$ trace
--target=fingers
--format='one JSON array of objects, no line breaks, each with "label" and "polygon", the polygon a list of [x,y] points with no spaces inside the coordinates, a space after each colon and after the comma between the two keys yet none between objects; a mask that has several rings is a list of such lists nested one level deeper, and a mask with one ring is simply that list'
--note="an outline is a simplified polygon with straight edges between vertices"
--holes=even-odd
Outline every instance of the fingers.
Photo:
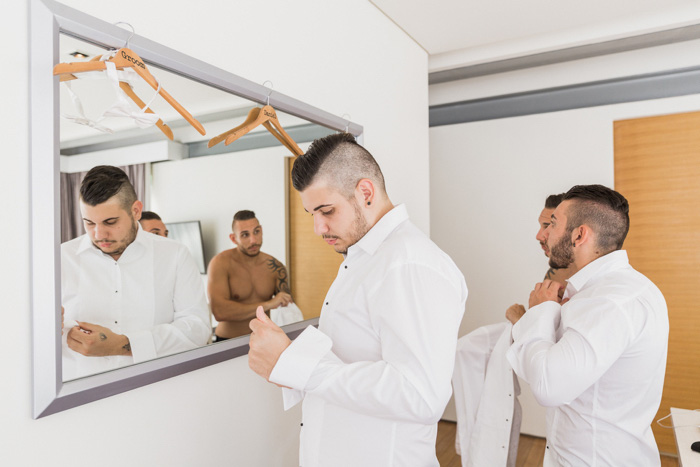
[{"label": "fingers", "polygon": [[262,306],[258,306],[256,310],[256,318],[263,322],[267,322],[271,321],[264,311],[263,307]]}]

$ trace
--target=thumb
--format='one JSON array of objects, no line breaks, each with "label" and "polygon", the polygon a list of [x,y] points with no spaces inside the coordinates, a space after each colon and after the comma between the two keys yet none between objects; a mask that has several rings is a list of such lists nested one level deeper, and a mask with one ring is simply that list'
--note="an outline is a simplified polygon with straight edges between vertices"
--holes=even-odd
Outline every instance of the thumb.
[{"label": "thumb", "polygon": [[83,329],[89,331],[93,331],[94,329],[93,325],[90,323],[76,321],[81,329]]},{"label": "thumb", "polygon": [[262,306],[258,306],[256,310],[256,315],[257,319],[258,319],[264,323],[268,323],[271,322],[270,318],[268,317],[264,311],[264,309]]}]

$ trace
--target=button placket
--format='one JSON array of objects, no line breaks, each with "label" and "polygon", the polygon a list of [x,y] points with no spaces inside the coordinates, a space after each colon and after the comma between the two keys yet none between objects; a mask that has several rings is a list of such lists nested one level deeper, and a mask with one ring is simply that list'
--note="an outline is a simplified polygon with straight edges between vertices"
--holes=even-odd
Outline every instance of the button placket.
[{"label": "button placket", "polygon": [[116,328],[112,331],[117,331],[119,326],[119,320],[121,319],[120,312],[123,301],[123,290],[121,266],[118,262],[115,262],[114,275],[113,281],[114,287],[114,291],[112,303],[112,308],[110,312],[109,322],[114,322]]}]

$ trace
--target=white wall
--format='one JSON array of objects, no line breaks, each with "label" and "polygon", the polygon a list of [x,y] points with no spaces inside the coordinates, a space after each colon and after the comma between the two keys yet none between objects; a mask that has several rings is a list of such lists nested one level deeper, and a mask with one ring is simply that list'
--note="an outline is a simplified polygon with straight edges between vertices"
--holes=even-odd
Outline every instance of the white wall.
[{"label": "white wall", "polygon": [[[148,465],[189,466],[210,465],[297,466],[299,410],[283,413],[279,389],[262,381],[248,369],[246,356],[37,420],[31,420],[31,370],[29,176],[28,147],[28,2],[14,1],[4,8],[4,25],[0,37],[7,46],[3,56],[6,71],[2,78],[3,178],[0,188],[3,210],[0,242],[3,246],[0,286],[5,332],[0,342],[2,383],[0,393],[0,464],[13,466]],[[240,2],[165,0],[151,1],[123,0],[118,3],[92,0],[68,0],[64,3],[110,22],[129,21],[143,36],[260,83],[271,79],[275,89],[340,116],[346,113],[366,128],[365,144],[383,166],[393,201],[406,202],[413,218],[426,232],[429,228],[427,58],[421,49],[366,0],[331,2],[319,0]]]},{"label": "white wall", "polygon": [[253,210],[263,227],[263,251],[286,263],[286,227],[285,220],[286,198],[285,180],[286,176],[285,165],[288,150],[281,146],[261,149],[151,164],[150,208],[156,212],[167,222],[200,221],[202,230],[206,264],[215,255],[234,246],[229,238],[233,215],[241,209]]},{"label": "white wall", "polygon": [[[613,121],[646,116],[700,110],[700,96],[689,96],[438,127],[430,128],[431,174],[431,224],[433,239],[452,256],[465,275],[470,292],[460,336],[480,326],[504,320],[505,309],[513,303],[527,304],[529,293],[535,283],[542,280],[547,268],[546,260],[534,238],[538,228],[537,219],[547,195],[562,192],[576,184],[600,183],[612,187],[614,182]],[[696,41],[640,51],[431,86],[431,104],[457,101],[573,83],[700,64]],[[544,410],[535,402],[526,385],[522,383],[524,414],[522,432],[544,436]],[[450,408],[445,415],[451,419],[454,415]]]}]

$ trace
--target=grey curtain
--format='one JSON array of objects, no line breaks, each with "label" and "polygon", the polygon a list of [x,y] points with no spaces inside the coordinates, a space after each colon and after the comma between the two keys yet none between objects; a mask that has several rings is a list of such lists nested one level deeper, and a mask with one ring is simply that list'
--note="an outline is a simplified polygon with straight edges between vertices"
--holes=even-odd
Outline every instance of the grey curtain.
[{"label": "grey curtain", "polygon": [[[61,198],[60,202],[61,218],[61,241],[62,243],[77,237],[85,233],[79,206],[79,193],[80,185],[87,172],[79,172],[75,173],[60,173],[60,194]],[[135,190],[138,199],[143,201],[145,194],[145,170],[146,164],[137,164],[119,167],[125,171]]]}]

